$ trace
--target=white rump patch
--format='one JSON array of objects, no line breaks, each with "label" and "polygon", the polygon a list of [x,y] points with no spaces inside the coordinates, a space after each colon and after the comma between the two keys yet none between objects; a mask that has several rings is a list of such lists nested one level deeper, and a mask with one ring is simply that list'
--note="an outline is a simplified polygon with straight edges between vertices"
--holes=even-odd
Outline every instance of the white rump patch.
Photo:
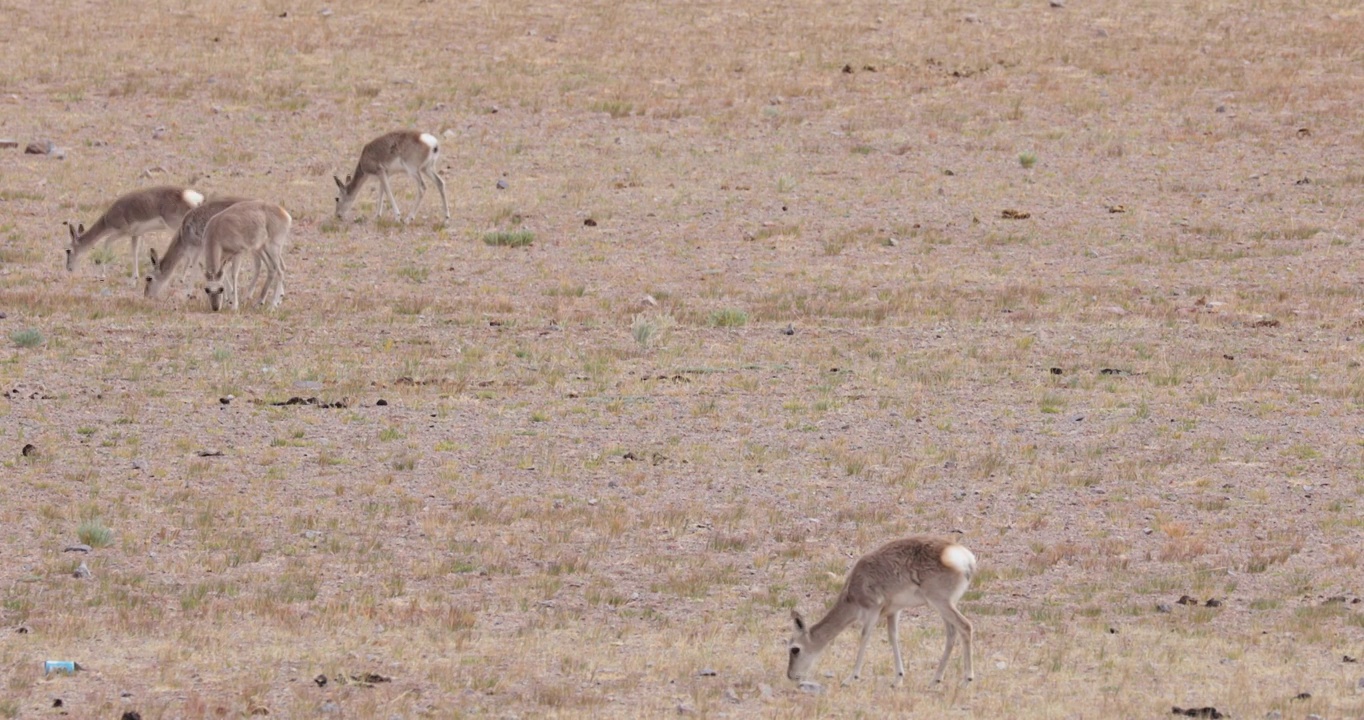
[{"label": "white rump patch", "polygon": [[967,575],[973,572],[976,562],[974,554],[963,545],[953,544],[944,549],[941,560],[944,565],[955,570],[962,575]]},{"label": "white rump patch", "polygon": [[432,150],[434,151],[438,150],[439,145],[439,141],[435,136],[428,133],[421,133],[419,137],[420,141],[426,145]]},{"label": "white rump patch", "polygon": [[204,202],[204,196],[198,192],[192,189],[185,189],[182,194],[183,200],[193,208],[199,207]]}]

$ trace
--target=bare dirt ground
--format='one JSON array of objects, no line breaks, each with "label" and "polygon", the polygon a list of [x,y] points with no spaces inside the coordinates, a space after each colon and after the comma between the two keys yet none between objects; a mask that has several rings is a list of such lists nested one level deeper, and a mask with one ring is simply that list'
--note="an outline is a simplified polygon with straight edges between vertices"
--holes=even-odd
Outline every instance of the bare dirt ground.
[{"label": "bare dirt ground", "polygon": [[[0,528],[0,717],[429,717],[851,716],[1097,718],[1169,716],[1171,707],[1212,706],[1231,717],[1364,718],[1364,588],[1363,238],[1364,16],[1356,2],[934,2],[285,2],[0,2],[0,135],[21,143],[0,151]],[[283,307],[211,315],[195,282],[151,303],[129,279],[126,241],[65,272],[63,219],[91,223],[117,194],[161,183],[280,201],[295,216]],[[891,689],[892,657],[879,631],[862,682],[841,688],[856,642],[843,636],[820,663],[821,694],[801,692],[783,677],[790,608],[823,612],[857,555],[908,532],[959,533],[983,568],[961,607],[977,626],[977,683],[964,687],[956,659],[942,687],[927,686],[942,640],[941,622],[919,611],[901,625],[910,679]],[[334,174],[348,174],[367,139],[406,126],[439,135],[454,219],[445,226],[430,192],[413,226],[374,221],[371,189],[348,222],[333,221]],[[74,659],[87,669],[73,676],[42,676],[44,659]],[[23,154],[23,144],[47,138],[66,158]],[[415,188],[403,177],[394,190],[406,210]],[[520,231],[528,247],[489,244]]]}]

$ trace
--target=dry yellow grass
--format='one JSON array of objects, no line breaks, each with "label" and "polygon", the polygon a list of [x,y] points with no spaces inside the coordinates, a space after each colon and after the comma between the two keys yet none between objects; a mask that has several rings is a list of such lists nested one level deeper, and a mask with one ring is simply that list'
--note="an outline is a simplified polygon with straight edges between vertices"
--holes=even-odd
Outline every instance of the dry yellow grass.
[{"label": "dry yellow grass", "polygon": [[[10,34],[0,48],[0,136],[67,147],[64,161],[0,149],[0,445],[5,489],[0,498],[0,717],[38,717],[59,697],[73,717],[208,717],[697,716],[1152,717],[1207,704],[1236,717],[1364,717],[1364,666],[1364,606],[1359,599],[1364,485],[1361,244],[1364,15],[1354,2],[1067,3],[704,3],[56,2],[4,8]],[[126,243],[69,276],[62,267],[63,219],[91,221],[116,194],[162,182],[281,202],[296,219],[282,309],[210,315],[196,286],[153,304],[122,275]],[[890,654],[879,632],[861,685],[804,695],[783,679],[790,606],[821,612],[857,555],[905,532],[959,532],[983,570],[961,607],[977,626],[977,683],[927,688],[942,629],[932,617],[908,617],[902,634],[910,680],[892,690]],[[334,183],[373,135],[407,126],[439,135],[454,221],[442,226],[429,198],[414,226],[331,220]],[[113,544],[81,556],[63,552],[82,527],[111,529]],[[829,674],[849,668],[855,643],[844,637],[821,662]],[[41,677],[43,659],[74,659],[89,669],[73,677]],[[491,246],[487,233],[527,231],[528,247]],[[274,405],[297,395],[346,406]],[[1175,605],[1184,593],[1222,607]]]}]

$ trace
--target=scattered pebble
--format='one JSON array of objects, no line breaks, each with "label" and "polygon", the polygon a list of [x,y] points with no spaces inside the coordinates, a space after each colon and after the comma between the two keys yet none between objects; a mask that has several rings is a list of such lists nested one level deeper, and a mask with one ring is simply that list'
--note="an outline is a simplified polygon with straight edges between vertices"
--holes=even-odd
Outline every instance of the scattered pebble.
[{"label": "scattered pebble", "polygon": [[1168,603],[1160,602],[1162,603],[1157,603],[1156,608],[1157,612],[1162,613],[1171,613],[1173,610],[1172,606]]},{"label": "scattered pebble", "polygon": [[219,401],[221,405],[227,406],[236,398],[232,395],[227,395],[229,396],[220,397]]},{"label": "scattered pebble", "polygon": [[93,575],[84,561],[79,566],[73,573],[73,577],[80,579],[88,579]]},{"label": "scattered pebble", "polygon": [[125,712],[121,717],[121,720],[142,720],[142,717],[139,712],[130,710]]},{"label": "scattered pebble", "polygon": [[135,459],[132,463],[133,468],[144,472],[147,468],[147,464],[145,460],[139,459]]},{"label": "scattered pebble", "polygon": [[1309,700],[1313,697],[1310,692],[1306,692],[1304,691],[1293,697],[1292,699],[1296,701],[1302,701]]},{"label": "scattered pebble", "polygon": [[503,179],[498,179],[495,185],[496,189],[500,190],[504,190],[508,188],[507,182]]},{"label": "scattered pebble", "polygon": [[30,444],[25,444],[21,450],[21,455],[25,457],[33,457],[37,455],[38,451],[35,445],[28,443]]},{"label": "scattered pebble", "polygon": [[0,149],[10,149],[17,148],[19,144],[17,140],[6,138],[4,139],[0,139]]},{"label": "scattered pebble", "polygon": [[88,553],[92,552],[92,547],[84,543],[80,544],[77,544],[65,547],[63,552],[73,552]]},{"label": "scattered pebble", "polygon": [[795,330],[792,324],[788,323],[788,324],[782,331],[783,334],[790,336],[795,334]]},{"label": "scattered pebble", "polygon": [[735,704],[741,703],[741,699],[735,690],[731,687],[725,689],[723,695],[726,701]]},{"label": "scattered pebble", "polygon": [[1214,598],[1211,598],[1206,601],[1205,606],[1208,607],[1220,607],[1223,605],[1222,601],[1218,600]]},{"label": "scattered pebble", "polygon": [[698,676],[703,677],[713,677],[717,675],[717,671],[713,669],[707,668],[699,671]]},{"label": "scattered pebble", "polygon": [[25,148],[25,154],[46,155],[50,153],[57,148],[54,143],[48,140],[29,143]]},{"label": "scattered pebble", "polygon": [[376,403],[376,406],[387,406],[388,402],[384,399],[378,399]]},{"label": "scattered pebble", "polygon": [[678,714],[683,715],[689,715],[694,713],[694,707],[690,703],[684,702],[678,704],[677,709]]},{"label": "scattered pebble", "polygon": [[591,227],[595,227],[599,224],[592,218],[588,218],[584,220],[584,226]]},{"label": "scattered pebble", "polygon": [[798,688],[801,692],[812,694],[821,694],[823,691],[823,687],[820,683],[809,681],[804,681],[799,683]]}]

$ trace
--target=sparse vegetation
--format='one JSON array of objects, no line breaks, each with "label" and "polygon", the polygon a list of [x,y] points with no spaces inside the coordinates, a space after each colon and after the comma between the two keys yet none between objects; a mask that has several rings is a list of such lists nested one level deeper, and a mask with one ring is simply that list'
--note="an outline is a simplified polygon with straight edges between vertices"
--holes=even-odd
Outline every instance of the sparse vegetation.
[{"label": "sparse vegetation", "polygon": [[485,243],[491,246],[512,247],[522,247],[531,245],[535,239],[534,233],[528,230],[507,230],[484,233],[483,239]]},{"label": "sparse vegetation", "polygon": [[14,331],[10,336],[11,340],[17,347],[24,348],[30,348],[43,344],[43,335],[39,330],[30,328]]}]

